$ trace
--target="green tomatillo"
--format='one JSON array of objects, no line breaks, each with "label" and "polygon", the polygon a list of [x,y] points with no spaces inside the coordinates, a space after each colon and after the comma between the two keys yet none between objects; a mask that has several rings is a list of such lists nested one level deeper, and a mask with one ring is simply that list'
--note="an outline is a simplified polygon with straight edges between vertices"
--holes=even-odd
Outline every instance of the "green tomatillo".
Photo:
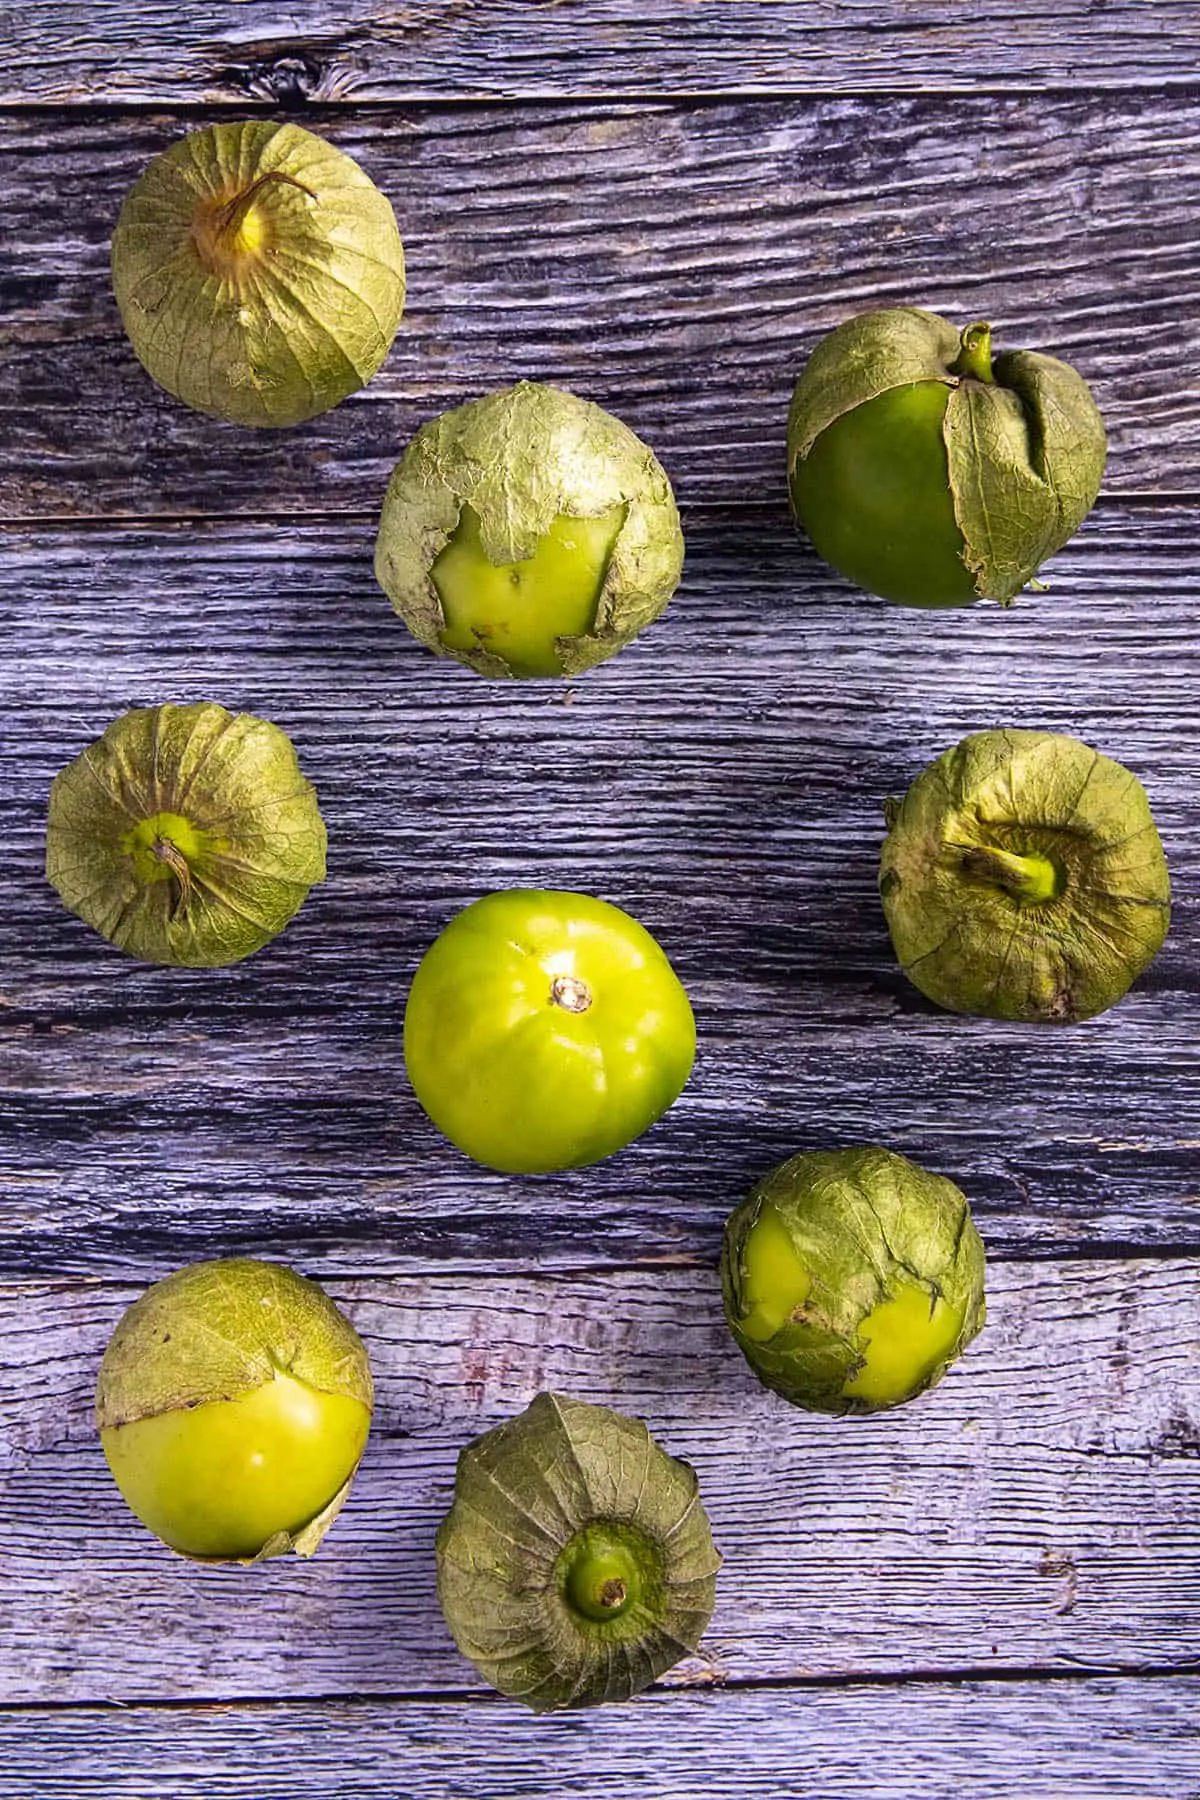
[{"label": "green tomatillo", "polygon": [[799,1407],[829,1414],[868,1413],[895,1407],[934,1385],[985,1323],[984,1252],[964,1195],[950,1182],[881,1147],[858,1147],[794,1155],[759,1182],[726,1223],[721,1265],[725,1310],[732,1334],[761,1383]]},{"label": "green tomatillo", "polygon": [[415,973],[403,1022],[406,1065],[416,1096],[435,1125],[462,1150],[483,1164],[509,1172],[544,1172],[591,1164],[635,1139],[672,1105],[688,1079],[695,1053],[695,1024],[688,997],[661,948],[639,923],[614,905],[578,892],[513,889],[488,895],[459,912],[428,950]]},{"label": "green tomatillo", "polygon": [[1107,456],[1104,426],[1088,386],[1071,366],[1048,355],[1014,350],[992,357],[990,327],[981,321],[960,331],[940,316],[909,307],[869,312],[846,320],[818,343],[795,387],[788,425],[788,469],[793,508],[820,555],[857,585],[892,602],[921,607],[962,606],[984,596],[1007,606],[1047,558],[1071,537],[1095,501]]},{"label": "green tomatillo", "polygon": [[711,1616],[720,1561],[691,1467],[662,1451],[641,1421],[560,1395],[540,1393],[523,1414],[475,1439],[459,1456],[453,1504],[437,1535],[438,1592],[445,1618],[459,1648],[495,1688],[540,1712],[630,1698],[696,1648]]},{"label": "green tomatillo", "polygon": [[124,200],[112,244],[112,281],[130,344],[155,382],[193,409],[242,425],[287,427],[325,411],[365,384],[384,361],[402,315],[406,290],[403,252],[391,204],[355,161],[323,139],[295,124],[258,119],[212,126],[195,131],[153,159]]},{"label": "green tomatillo", "polygon": [[1170,920],[1170,883],[1165,857],[1144,790],[1132,772],[1069,735],[1008,728],[975,733],[941,755],[917,777],[901,803],[890,802],[878,882],[895,953],[908,978],[935,1003],[952,1011],[1027,1022],[1068,1023],[1098,1014],[1117,1002],[1161,948]]},{"label": "green tomatillo", "polygon": [[326,833],[313,788],[300,771],[291,741],[277,726],[247,714],[233,715],[215,702],[134,710],[122,716],[57,775],[50,791],[45,872],[66,906],[127,953],[146,961],[197,967],[223,966],[252,954],[280,932],[325,872]]},{"label": "green tomatillo", "polygon": [[366,1350],[351,1324],[315,1283],[278,1264],[235,1258],[189,1265],[153,1285],[124,1313],[104,1353],[96,1390],[96,1419],[106,1457],[121,1493],[139,1520],[173,1549],[194,1559],[251,1562],[290,1552],[312,1555],[344,1502],[368,1435],[374,1395]]},{"label": "green tomatillo", "polygon": [[382,511],[375,556],[376,578],[415,637],[439,654],[451,656],[488,677],[573,676],[614,654],[662,611],[681,579],[683,540],[670,482],[654,454],[619,419],[570,393],[544,384],[522,382],[438,416],[419,430],[392,475]]}]

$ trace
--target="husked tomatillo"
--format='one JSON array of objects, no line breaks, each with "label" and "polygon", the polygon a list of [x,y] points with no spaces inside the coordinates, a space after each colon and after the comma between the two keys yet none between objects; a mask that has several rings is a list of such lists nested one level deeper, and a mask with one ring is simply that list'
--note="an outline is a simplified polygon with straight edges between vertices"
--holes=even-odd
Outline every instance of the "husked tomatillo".
[{"label": "husked tomatillo", "polygon": [[992,354],[990,325],[981,321],[960,330],[939,316],[909,307],[875,310],[846,320],[817,344],[794,389],[788,428],[788,471],[793,510],[822,557],[857,585],[892,602],[920,607],[962,606],[985,596],[1007,606],[1047,558],[1071,537],[1095,501],[1107,456],[1103,423],[1088,386],[1070,364],[1027,350]]},{"label": "husked tomatillo", "polygon": [[796,1154],[761,1180],[726,1222],[721,1265],[725,1312],[732,1334],[760,1381],[798,1407],[833,1414],[874,1412],[899,1405],[936,1384],[985,1322],[984,1252],[964,1195],[953,1183],[880,1146]]},{"label": "husked tomatillo", "polygon": [[897,958],[910,980],[935,1003],[950,1010],[1004,1019],[1061,1024],[1086,1019],[1114,1005],[1159,951],[1170,921],[1170,882],[1165,857],[1145,792],[1131,771],[1071,736],[1006,728],[973,734],[940,756],[918,776],[902,800],[886,807],[888,831],[880,858],[879,890]]},{"label": "husked tomatillo", "polygon": [[653,452],[618,418],[564,390],[538,383],[521,382],[441,415],[420,428],[392,475],[383,506],[375,554],[376,578],[413,635],[438,654],[452,657],[488,677],[573,676],[613,655],[662,612],[680,580],[684,542],[670,482]]}]

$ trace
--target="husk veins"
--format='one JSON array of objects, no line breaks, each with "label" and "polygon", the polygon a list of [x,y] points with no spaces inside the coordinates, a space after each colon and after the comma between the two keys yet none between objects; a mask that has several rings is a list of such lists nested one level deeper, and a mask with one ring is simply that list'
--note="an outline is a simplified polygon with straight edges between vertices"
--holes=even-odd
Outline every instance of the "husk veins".
[{"label": "husk veins", "polygon": [[[285,1373],[315,1390],[357,1401],[371,1414],[374,1383],[364,1345],[352,1325],[316,1284],[283,1265],[250,1259],[223,1259],[188,1265],[152,1285],[122,1316],[108,1344],[100,1366],[95,1397],[95,1423],[100,1432],[173,1411],[238,1399]],[[295,1532],[280,1531],[267,1540],[252,1559],[189,1558],[194,1561],[238,1560],[248,1564],[291,1553],[312,1557],[343,1506],[357,1470],[352,1470],[345,1483],[316,1516]]]},{"label": "husk veins", "polygon": [[[523,1414],[476,1439],[459,1457],[454,1502],[437,1535],[438,1595],[455,1642],[494,1687],[540,1712],[630,1697],[695,1648],[711,1616],[720,1557],[715,1549],[692,1469],[659,1449],[642,1422],[569,1398],[543,1392]],[[624,1561],[621,1597],[610,1618],[591,1617],[570,1603],[570,1572],[578,1554],[615,1544],[617,1565]]]},{"label": "husk veins", "polygon": [[125,329],[140,360],[158,385],[201,412],[247,426],[289,427],[328,409],[369,380],[385,358],[404,310],[404,254],[390,203],[360,167],[332,144],[294,124],[255,120],[212,126],[192,133],[152,160],[124,201],[112,243],[112,281]]},{"label": "husk veins", "polygon": [[[727,1221],[720,1264],[726,1316],[734,1337],[761,1383],[800,1407],[833,1415],[879,1411],[880,1403],[846,1391],[867,1361],[861,1328],[878,1307],[915,1285],[928,1293],[931,1314],[938,1300],[962,1313],[952,1346],[916,1378],[902,1400],[934,1386],[985,1323],[984,1252],[964,1195],[953,1183],[884,1148],[870,1146],[795,1155],[760,1181]],[[810,1280],[806,1296],[769,1337],[750,1336],[744,1327],[751,1309],[746,1290],[745,1246],[765,1207],[773,1208]]]},{"label": "husk veins", "polygon": [[1086,383],[1071,366],[1051,356],[1022,350],[995,356],[992,382],[954,372],[967,332],[988,329],[977,325],[960,334],[945,318],[910,307],[866,312],[843,322],[817,344],[794,390],[788,425],[789,480],[820,434],[835,420],[887,390],[930,380],[950,386],[943,429],[955,517],[963,539],[963,559],[979,594],[1006,606],[1035,575],[1039,566],[1071,537],[1094,503],[1105,467],[1106,443],[1102,419]]},{"label": "husk veins", "polygon": [[[1164,854],[1143,787],[1128,769],[1068,735],[1024,730],[999,730],[973,734],[929,764],[891,813],[880,865],[879,889],[896,954],[909,979],[939,1005],[955,1011],[1029,1022],[1066,1023],[1094,1016],[1119,1000],[1161,947],[1170,920],[1170,883]],[[1035,903],[1004,875],[991,851],[1050,865],[1057,873],[1052,892]]]},{"label": "husk veins", "polygon": [[625,507],[589,633],[555,640],[562,676],[575,675],[612,655],[662,612],[678,584],[683,562],[683,539],[669,479],[655,456],[620,419],[564,390],[526,380],[441,415],[419,430],[392,475],[384,502],[375,555],[375,576],[413,635],[437,653],[451,655],[488,677],[507,678],[515,672],[484,645],[472,650],[448,649],[442,637],[446,622],[431,570],[468,504],[480,518],[483,551],[498,566],[528,559],[557,516],[595,518]]},{"label": "husk veins", "polygon": [[223,966],[257,951],[284,927],[325,872],[326,834],[312,786],[301,773],[291,741],[277,726],[246,714],[233,715],[215,703],[133,710],[116,721],[55,778],[50,794],[45,872],[66,906],[117,946],[146,961],[196,967]]}]

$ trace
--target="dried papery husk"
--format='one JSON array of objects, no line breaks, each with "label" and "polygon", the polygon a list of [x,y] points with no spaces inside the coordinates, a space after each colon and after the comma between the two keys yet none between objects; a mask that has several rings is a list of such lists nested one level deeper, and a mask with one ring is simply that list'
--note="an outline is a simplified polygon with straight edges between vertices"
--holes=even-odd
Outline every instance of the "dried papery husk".
[{"label": "dried papery husk", "polygon": [[[373,1409],[373,1384],[367,1351],[351,1323],[316,1284],[284,1265],[250,1259],[223,1259],[188,1265],[152,1285],[122,1316],[107,1346],[97,1378],[95,1424],[109,1446],[111,1435],[137,1422],[225,1402],[235,1402],[273,1383],[281,1372],[316,1393],[344,1398],[363,1408],[363,1439]],[[284,1554],[313,1555],[347,1498],[358,1464],[312,1516],[267,1537],[252,1557],[194,1557],[190,1560],[256,1562]]]},{"label": "dried papery husk", "polygon": [[798,470],[829,426],[884,394],[916,384],[941,384],[947,391],[943,425],[947,481],[962,545],[960,554],[974,594],[1007,605],[1035,575],[1040,565],[1072,536],[1095,502],[1106,461],[1106,440],[1102,418],[1086,382],[1069,363],[1028,350],[991,354],[990,327],[981,321],[960,330],[941,317],[912,307],[871,311],[844,321],[817,344],[794,390],[788,426],[788,473],[795,497]]},{"label": "dried papery husk", "polygon": [[153,159],[124,201],[111,246],[114,292],[130,342],[153,380],[184,403],[207,414],[245,426],[289,427],[325,411],[365,384],[385,360],[402,315],[406,290],[403,251],[391,204],[354,160],[325,140],[295,124],[255,120],[212,126],[192,133]]},{"label": "dried papery husk", "polygon": [[[726,1222],[721,1264],[725,1312],[733,1335],[761,1383],[800,1408],[837,1415],[874,1412],[902,1403],[936,1384],[985,1321],[984,1251],[965,1196],[953,1183],[880,1146],[794,1155],[761,1180]],[[764,1299],[764,1276],[751,1248],[765,1216],[774,1241],[768,1246],[770,1299]],[[872,1380],[871,1360],[888,1332],[890,1380]]]},{"label": "dried papery husk", "polygon": [[1161,948],[1170,919],[1170,881],[1163,849],[1143,786],[1128,769],[1071,736],[1011,728],[974,734],[946,752],[918,776],[901,803],[890,805],[879,875],[880,894],[898,960],[911,981],[932,1000],[949,1010],[1027,1022],[1068,1023],[1098,1014],[1118,1001]]},{"label": "dried papery husk", "polygon": [[482,641],[477,648],[450,649],[444,640],[446,618],[431,571],[468,506],[477,517],[482,549],[493,564],[511,566],[531,557],[555,521],[561,517],[595,519],[625,511],[603,577],[590,630],[556,638],[557,673],[570,677],[611,656],[661,613],[680,581],[684,542],[669,479],[652,451],[618,418],[568,392],[545,384],[522,382],[436,417],[419,430],[391,477],[381,516],[375,560],[376,577],[412,634],[436,653],[453,656],[487,677],[508,678],[516,671]]},{"label": "dried papery husk", "polygon": [[559,1395],[542,1393],[523,1414],[476,1439],[459,1457],[454,1502],[437,1535],[438,1595],[454,1640],[491,1684],[539,1712],[629,1698],[695,1648],[711,1616],[719,1561],[692,1468],[661,1451],[641,1421]]},{"label": "dried papery husk", "polygon": [[326,834],[313,787],[300,771],[293,746],[279,727],[247,714],[234,715],[215,702],[131,710],[57,775],[50,791],[45,872],[66,906],[120,948],[145,961],[199,967],[228,965],[258,950],[284,927],[325,872]]}]

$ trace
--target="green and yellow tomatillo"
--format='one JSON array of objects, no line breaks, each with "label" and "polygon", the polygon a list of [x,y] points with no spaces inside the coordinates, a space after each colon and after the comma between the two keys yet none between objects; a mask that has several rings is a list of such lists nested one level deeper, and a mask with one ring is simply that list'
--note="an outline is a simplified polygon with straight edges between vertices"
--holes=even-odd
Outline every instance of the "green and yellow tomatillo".
[{"label": "green and yellow tomatillo", "polygon": [[964,1196],[952,1183],[883,1148],[861,1147],[793,1156],[760,1181],[726,1223],[721,1266],[725,1311],[733,1336],[761,1382],[797,1406],[832,1414],[875,1412],[899,1405],[935,1384],[985,1322],[984,1253]]}]

